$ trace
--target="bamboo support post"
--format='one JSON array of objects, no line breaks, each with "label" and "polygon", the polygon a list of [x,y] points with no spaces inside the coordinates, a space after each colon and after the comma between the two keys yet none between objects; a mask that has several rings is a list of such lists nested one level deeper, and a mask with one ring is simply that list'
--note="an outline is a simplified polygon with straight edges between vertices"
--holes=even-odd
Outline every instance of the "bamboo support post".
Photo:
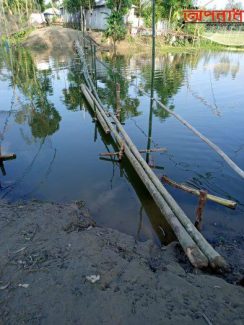
[{"label": "bamboo support post", "polygon": [[122,143],[119,153],[118,157],[119,161],[121,161],[123,157],[125,151],[125,147],[124,143]]},{"label": "bamboo support post", "polygon": [[121,100],[120,97],[120,84],[118,83],[116,83],[116,117],[120,120],[121,107],[120,100]]},{"label": "bamboo support post", "polygon": [[200,192],[199,201],[198,208],[197,206],[196,212],[196,216],[195,227],[200,231],[202,227],[202,223],[203,217],[202,219],[204,209],[207,199],[207,192],[202,190]]},{"label": "bamboo support post", "polygon": [[[187,186],[186,185],[177,183],[166,176],[162,176],[162,180],[172,186],[178,189],[184,190],[184,191],[197,196],[200,196],[200,191],[191,187]],[[225,199],[211,194],[207,193],[207,199],[224,206],[233,209],[235,209],[237,205],[237,202],[230,200]]]}]

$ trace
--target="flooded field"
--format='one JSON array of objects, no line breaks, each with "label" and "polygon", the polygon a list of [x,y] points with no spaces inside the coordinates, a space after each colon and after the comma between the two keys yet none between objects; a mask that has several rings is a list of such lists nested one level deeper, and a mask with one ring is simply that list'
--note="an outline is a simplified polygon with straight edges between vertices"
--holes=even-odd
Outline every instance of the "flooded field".
[{"label": "flooded field", "polygon": [[[70,54],[58,54],[54,57],[47,54],[32,54],[23,49],[5,49],[0,49],[0,119],[1,147],[2,153],[15,153],[18,158],[3,163],[1,167],[0,197],[10,201],[38,199],[39,200],[61,202],[80,201],[84,202],[99,225],[115,228],[143,240],[150,238],[157,242],[168,242],[173,239],[172,234],[149,195],[126,160],[120,164],[112,159],[100,159],[99,153],[116,150],[111,141],[94,122],[80,89],[82,68],[77,57]],[[153,153],[147,157],[158,176],[165,175],[178,182],[185,182],[192,187],[206,189],[209,193],[238,201],[237,210],[231,210],[208,201],[204,213],[203,234],[212,242],[242,240],[244,231],[244,191],[243,180],[231,170],[220,157],[176,120],[155,104],[151,106],[150,99],[140,89],[145,90],[150,96],[151,88],[151,58],[146,56],[120,56],[113,60],[105,56],[102,60],[112,66],[116,66],[118,72],[115,76],[98,61],[96,65],[96,77],[98,90],[103,102],[112,110],[115,106],[116,81],[121,84],[121,93],[122,119],[126,130],[139,149],[166,147],[167,153]],[[179,114],[224,150],[243,170],[244,166],[244,103],[243,90],[244,68],[244,54],[227,52],[203,52],[195,54],[169,53],[157,57],[153,94],[166,105]],[[179,190],[167,186],[168,190],[193,221],[198,199]]]}]

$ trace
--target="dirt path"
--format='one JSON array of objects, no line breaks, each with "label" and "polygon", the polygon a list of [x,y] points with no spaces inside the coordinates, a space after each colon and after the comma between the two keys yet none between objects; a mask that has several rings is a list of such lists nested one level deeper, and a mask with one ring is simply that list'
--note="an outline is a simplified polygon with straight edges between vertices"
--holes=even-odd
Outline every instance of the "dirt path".
[{"label": "dirt path", "polygon": [[[34,202],[36,203],[8,205],[3,202],[0,206],[0,324],[140,324],[212,324],[233,324],[240,325],[244,323],[244,289],[230,284],[220,278],[200,273],[187,272],[187,265],[179,264],[179,254],[176,244],[160,249],[151,242],[140,243],[131,237],[114,230],[96,227],[85,206],[81,203],[77,205],[64,205]],[[92,283],[88,277],[92,275],[98,276],[97,282]]]}]

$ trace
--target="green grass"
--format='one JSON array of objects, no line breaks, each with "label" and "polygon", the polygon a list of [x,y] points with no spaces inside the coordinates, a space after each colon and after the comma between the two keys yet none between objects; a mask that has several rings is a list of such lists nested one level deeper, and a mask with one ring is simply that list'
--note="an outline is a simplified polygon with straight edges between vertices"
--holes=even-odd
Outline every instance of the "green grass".
[{"label": "green grass", "polygon": [[29,27],[29,28],[16,32],[12,34],[8,37],[5,35],[2,36],[2,41],[7,40],[11,44],[19,44],[25,40],[28,36],[34,29],[33,27]]},{"label": "green grass", "polygon": [[222,45],[229,46],[238,46],[236,47],[244,46],[244,31],[226,31],[222,32],[218,32],[210,33],[212,32],[206,33],[203,36],[203,37],[211,41]]}]

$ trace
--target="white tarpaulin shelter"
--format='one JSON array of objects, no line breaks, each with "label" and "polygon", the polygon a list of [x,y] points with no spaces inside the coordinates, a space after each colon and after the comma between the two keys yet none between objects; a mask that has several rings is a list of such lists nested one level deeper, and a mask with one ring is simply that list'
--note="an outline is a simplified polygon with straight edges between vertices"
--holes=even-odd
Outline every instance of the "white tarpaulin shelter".
[{"label": "white tarpaulin shelter", "polygon": [[32,13],[29,18],[29,24],[32,25],[38,25],[45,24],[46,22],[44,15],[40,13]]},{"label": "white tarpaulin shelter", "polygon": [[60,10],[55,8],[50,8],[46,9],[43,13],[45,15],[51,15],[60,16],[61,14]]}]

